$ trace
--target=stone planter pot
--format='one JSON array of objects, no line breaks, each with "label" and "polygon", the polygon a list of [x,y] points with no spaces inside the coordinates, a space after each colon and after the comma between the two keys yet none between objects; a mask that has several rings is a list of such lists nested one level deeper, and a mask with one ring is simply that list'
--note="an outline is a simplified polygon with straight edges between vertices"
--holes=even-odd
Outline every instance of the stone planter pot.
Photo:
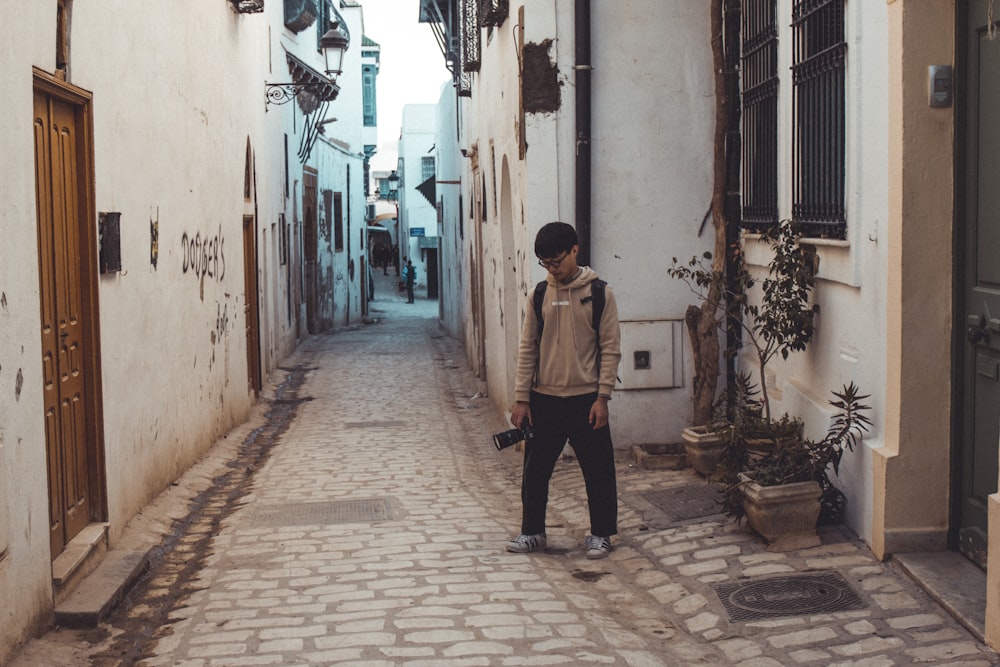
[{"label": "stone planter pot", "polygon": [[769,487],[761,486],[744,473],[739,474],[740,481],[745,483],[743,487],[743,506],[748,522],[752,528],[768,541],[768,551],[787,551],[817,546],[821,543],[816,531],[816,527],[820,511],[820,485],[814,481],[795,483]]},{"label": "stone planter pot", "polygon": [[634,460],[639,468],[649,470],[680,470],[686,467],[686,456],[684,443],[669,443],[667,444],[651,444],[633,445],[631,449]]},{"label": "stone planter pot", "polygon": [[704,476],[708,476],[715,472],[728,442],[718,432],[710,431],[704,426],[684,428],[682,433],[687,463],[696,471]]}]

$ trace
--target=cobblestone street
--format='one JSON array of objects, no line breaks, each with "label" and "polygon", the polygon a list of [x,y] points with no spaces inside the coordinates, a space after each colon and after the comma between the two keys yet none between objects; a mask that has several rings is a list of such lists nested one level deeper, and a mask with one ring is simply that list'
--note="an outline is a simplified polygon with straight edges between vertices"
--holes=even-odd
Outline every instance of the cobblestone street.
[{"label": "cobblestone street", "polygon": [[[420,297],[411,306],[392,286],[393,277],[378,276],[371,324],[308,339],[271,379],[262,401],[294,407],[259,466],[236,461],[233,434],[192,474],[209,486],[220,469],[245,469],[247,487],[207,512],[216,522],[193,521],[172,548],[196,568],[153,573],[100,631],[55,630],[29,644],[11,666],[144,664],[150,667],[231,667],[253,665],[725,665],[764,667],[787,665],[997,665],[995,656],[892,564],[877,562],[865,545],[843,530],[825,530],[821,547],[775,554],[747,529],[714,512],[677,520],[661,502],[675,488],[690,496],[706,483],[692,470],[640,470],[623,450],[619,455],[620,531],[609,559],[586,561],[582,545],[588,527],[582,476],[570,455],[560,460],[552,483],[546,552],[528,555],[505,553],[503,544],[519,530],[519,451],[495,451],[490,434],[509,427],[483,396],[458,343],[444,335],[437,324],[438,303]],[[744,602],[775,594],[728,596],[742,585],[793,576],[788,602],[813,583],[828,596],[806,602],[800,611],[763,614]],[[177,583],[171,595],[151,596],[148,592],[170,588],[163,576]],[[261,416],[242,435],[262,427]],[[143,631],[130,621],[144,616]]]}]

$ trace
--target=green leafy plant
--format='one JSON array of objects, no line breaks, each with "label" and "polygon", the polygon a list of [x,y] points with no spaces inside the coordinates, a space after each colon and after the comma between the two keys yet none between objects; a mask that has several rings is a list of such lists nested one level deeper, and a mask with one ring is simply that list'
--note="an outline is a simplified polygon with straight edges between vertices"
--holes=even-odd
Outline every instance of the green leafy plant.
[{"label": "green leafy plant", "polygon": [[[720,290],[728,297],[718,302],[715,319],[716,329],[720,331],[729,323],[738,323],[744,339],[754,350],[760,380],[761,403],[764,419],[771,421],[771,409],[765,380],[767,364],[778,355],[786,359],[791,352],[804,350],[813,336],[816,307],[809,301],[815,282],[811,252],[798,243],[802,233],[794,221],[786,220],[778,223],[761,235],[761,240],[769,245],[773,253],[766,277],[760,282],[750,273],[739,247],[734,249],[734,271],[729,280],[713,267],[711,253],[693,257],[686,265],[673,258],[668,275],[683,282],[704,302],[714,290]],[[751,299],[751,293],[759,282],[761,289],[759,304]],[[738,350],[727,350],[727,354],[736,354]]]},{"label": "green leafy plant", "polygon": [[[820,487],[821,523],[837,523],[842,516],[846,501],[844,495],[833,484],[829,476],[831,468],[835,475],[839,473],[839,465],[845,451],[852,451],[872,425],[866,413],[871,407],[863,403],[870,395],[862,395],[853,381],[839,392],[832,392],[835,398],[829,404],[838,409],[824,438],[818,441],[801,438],[788,438],[777,442],[774,450],[756,460],[750,459],[745,463],[744,471],[751,480],[762,486],[774,486],[799,482],[817,481]],[[744,487],[750,482],[730,479],[723,490],[724,510],[739,521],[744,517],[742,501]]]}]

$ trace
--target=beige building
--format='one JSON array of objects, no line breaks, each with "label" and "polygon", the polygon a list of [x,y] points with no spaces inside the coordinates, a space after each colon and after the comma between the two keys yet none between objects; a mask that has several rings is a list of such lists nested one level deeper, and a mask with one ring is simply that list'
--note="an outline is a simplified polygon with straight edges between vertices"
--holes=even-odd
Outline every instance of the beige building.
[{"label": "beige building", "polygon": [[[728,42],[739,36],[740,241],[751,264],[762,270],[769,257],[754,235],[783,218],[802,222],[819,262],[814,300],[821,307],[815,336],[806,351],[792,355],[765,378],[776,410],[802,417],[810,434],[823,434],[830,420],[830,392],[853,380],[870,396],[875,424],[861,448],[844,458],[837,483],[848,497],[846,523],[880,556],[904,562],[975,563],[973,588],[984,591],[970,622],[995,647],[1000,646],[1000,519],[997,490],[1000,413],[1000,303],[996,302],[1000,201],[997,194],[1000,42],[990,0],[726,0],[742,19]],[[454,74],[457,115],[444,109],[455,100],[443,95],[438,147],[464,156],[439,159],[446,179],[461,178],[461,191],[439,190],[445,287],[443,322],[467,342],[468,352],[499,409],[509,406],[517,335],[532,285],[541,277],[530,245],[537,228],[553,219],[574,222],[583,239],[583,256],[619,293],[624,355],[612,418],[617,445],[675,440],[690,420],[691,372],[687,335],[680,323],[691,296],[665,273],[672,257],[685,258],[711,245],[711,224],[704,222],[711,192],[713,101],[710,2],[568,0],[492,2],[421,0],[421,20],[432,25]]]}]

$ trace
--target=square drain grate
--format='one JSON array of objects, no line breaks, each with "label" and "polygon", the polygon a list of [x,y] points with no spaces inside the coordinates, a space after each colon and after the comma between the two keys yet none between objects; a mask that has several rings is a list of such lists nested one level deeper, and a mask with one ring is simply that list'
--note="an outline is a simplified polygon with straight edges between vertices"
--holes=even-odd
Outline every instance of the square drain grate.
[{"label": "square drain grate", "polygon": [[865,604],[842,576],[835,572],[824,572],[793,575],[714,585],[714,589],[732,623],[785,617],[856,610],[866,608]]},{"label": "square drain grate", "polygon": [[365,523],[389,520],[393,518],[389,502],[384,498],[369,498],[327,502],[286,504],[261,507],[255,513],[253,521],[254,527],[325,525],[351,523]]},{"label": "square drain grate", "polygon": [[667,489],[649,491],[642,494],[643,498],[663,513],[672,521],[683,521],[722,513],[721,496],[715,485],[709,484],[693,484]]},{"label": "square drain grate", "polygon": [[357,422],[348,422],[344,424],[344,428],[350,429],[369,428],[392,428],[401,427],[406,425],[406,421],[393,420],[389,421],[379,421]]}]

